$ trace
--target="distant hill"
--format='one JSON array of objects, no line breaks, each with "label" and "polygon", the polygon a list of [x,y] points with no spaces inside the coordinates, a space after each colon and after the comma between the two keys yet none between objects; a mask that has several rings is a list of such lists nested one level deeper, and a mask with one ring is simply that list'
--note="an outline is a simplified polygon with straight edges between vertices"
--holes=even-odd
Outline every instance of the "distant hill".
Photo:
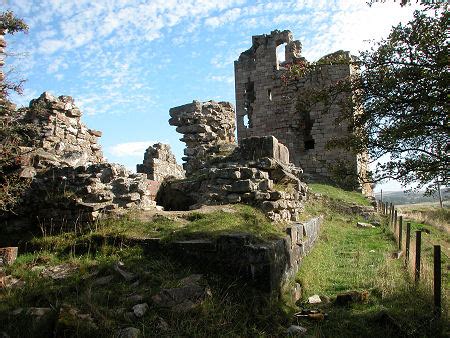
[{"label": "distant hill", "polygon": [[[439,202],[439,199],[437,193],[433,196],[424,196],[422,192],[412,192],[406,193],[402,191],[383,191],[383,201],[393,203],[399,205],[407,204],[428,203]],[[450,200],[450,194],[448,189],[444,190],[446,191],[442,190],[442,195],[443,201],[447,201],[446,205]],[[374,194],[377,200],[381,199],[381,194],[379,192]]]}]

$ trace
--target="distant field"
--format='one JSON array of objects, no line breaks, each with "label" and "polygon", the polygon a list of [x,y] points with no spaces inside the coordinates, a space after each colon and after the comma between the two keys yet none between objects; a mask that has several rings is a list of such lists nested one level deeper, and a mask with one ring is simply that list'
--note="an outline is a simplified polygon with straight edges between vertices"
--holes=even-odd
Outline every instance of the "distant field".
[{"label": "distant field", "polygon": [[[402,191],[383,191],[383,201],[386,202],[393,203],[397,205],[418,204],[427,204],[439,206],[439,201],[438,196],[425,196],[420,192],[412,192],[406,193]],[[446,191],[442,191],[442,198],[445,205],[450,206],[450,194]],[[375,193],[375,197],[377,200],[381,200],[381,193]]]}]

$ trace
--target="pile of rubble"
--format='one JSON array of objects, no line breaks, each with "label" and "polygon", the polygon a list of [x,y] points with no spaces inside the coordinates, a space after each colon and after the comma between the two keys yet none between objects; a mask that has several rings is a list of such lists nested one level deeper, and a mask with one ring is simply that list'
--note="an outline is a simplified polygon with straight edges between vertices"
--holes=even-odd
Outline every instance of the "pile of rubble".
[{"label": "pile of rubble", "polygon": [[171,151],[170,145],[159,143],[157,143],[149,147],[145,151],[143,163],[137,165],[137,172],[147,174],[147,178],[154,181],[163,182],[167,178],[181,179],[185,177],[185,173],[181,165],[178,165],[174,155]]},{"label": "pile of rubble", "polygon": [[235,115],[234,110],[231,104],[227,102],[216,102],[212,101],[204,102],[194,101],[191,103],[177,107],[171,108],[169,112],[171,117],[169,124],[177,127],[176,131],[184,135],[180,140],[186,144],[183,160],[185,161],[184,168],[188,176],[202,168],[207,167],[212,157],[216,159],[221,156],[229,154],[235,148]]}]

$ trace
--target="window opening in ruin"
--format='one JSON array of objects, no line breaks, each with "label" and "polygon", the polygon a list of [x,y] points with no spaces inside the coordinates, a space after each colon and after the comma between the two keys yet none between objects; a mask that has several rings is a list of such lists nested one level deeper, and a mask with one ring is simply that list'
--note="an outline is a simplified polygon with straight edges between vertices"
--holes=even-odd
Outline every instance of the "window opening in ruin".
[{"label": "window opening in ruin", "polygon": [[306,140],[304,143],[305,150],[315,149],[314,148],[315,143],[314,139],[309,139],[311,140]]},{"label": "window opening in ruin", "polygon": [[244,87],[244,106],[245,114],[243,120],[244,126],[247,128],[252,128],[252,120],[253,108],[253,104],[256,98],[255,93],[254,86],[254,82],[249,80],[251,79],[249,77],[248,80],[245,84]]},{"label": "window opening in ruin", "polygon": [[269,101],[272,101],[272,93],[271,89],[268,89],[268,97]]},{"label": "window opening in ruin", "polygon": [[248,128],[250,127],[249,122],[250,122],[248,116],[249,115],[244,115],[243,120],[244,125],[247,129]]},{"label": "window opening in ruin", "polygon": [[304,130],[304,148],[305,150],[309,150],[314,149],[315,145],[315,142],[312,135],[311,134],[312,128],[315,121],[315,120],[311,118],[310,112],[305,110],[301,112],[301,116],[303,120]]},{"label": "window opening in ruin", "polygon": [[285,52],[287,43],[282,43],[276,47],[276,66],[278,70],[285,61]]}]

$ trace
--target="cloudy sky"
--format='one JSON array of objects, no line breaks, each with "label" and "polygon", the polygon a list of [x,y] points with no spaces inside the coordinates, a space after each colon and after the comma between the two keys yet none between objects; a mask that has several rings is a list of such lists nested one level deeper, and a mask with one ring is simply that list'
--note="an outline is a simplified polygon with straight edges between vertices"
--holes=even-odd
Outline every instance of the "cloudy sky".
[{"label": "cloudy sky", "polygon": [[1,11],[11,9],[28,23],[30,30],[27,35],[19,34],[7,37],[8,49],[12,54],[6,59],[8,67],[14,68],[14,76],[27,79],[24,96],[13,99],[23,106],[46,90],[56,95],[71,95],[83,112],[83,121],[91,128],[104,131],[100,142],[109,161],[121,163],[132,169],[143,160],[144,149],[158,141],[170,144],[180,162],[184,148],[174,127],[168,125],[168,110],[172,107],[198,100],[205,101],[210,100],[235,102],[233,61],[237,59],[240,53],[250,47],[252,35],[264,34],[276,29],[288,29],[303,43],[303,54],[310,62],[339,49],[348,50],[355,54],[369,45],[371,40],[386,36],[392,25],[410,20],[416,5],[400,8],[399,1],[387,0],[369,7],[364,0],[314,0],[280,1],[208,0],[0,0]]}]

